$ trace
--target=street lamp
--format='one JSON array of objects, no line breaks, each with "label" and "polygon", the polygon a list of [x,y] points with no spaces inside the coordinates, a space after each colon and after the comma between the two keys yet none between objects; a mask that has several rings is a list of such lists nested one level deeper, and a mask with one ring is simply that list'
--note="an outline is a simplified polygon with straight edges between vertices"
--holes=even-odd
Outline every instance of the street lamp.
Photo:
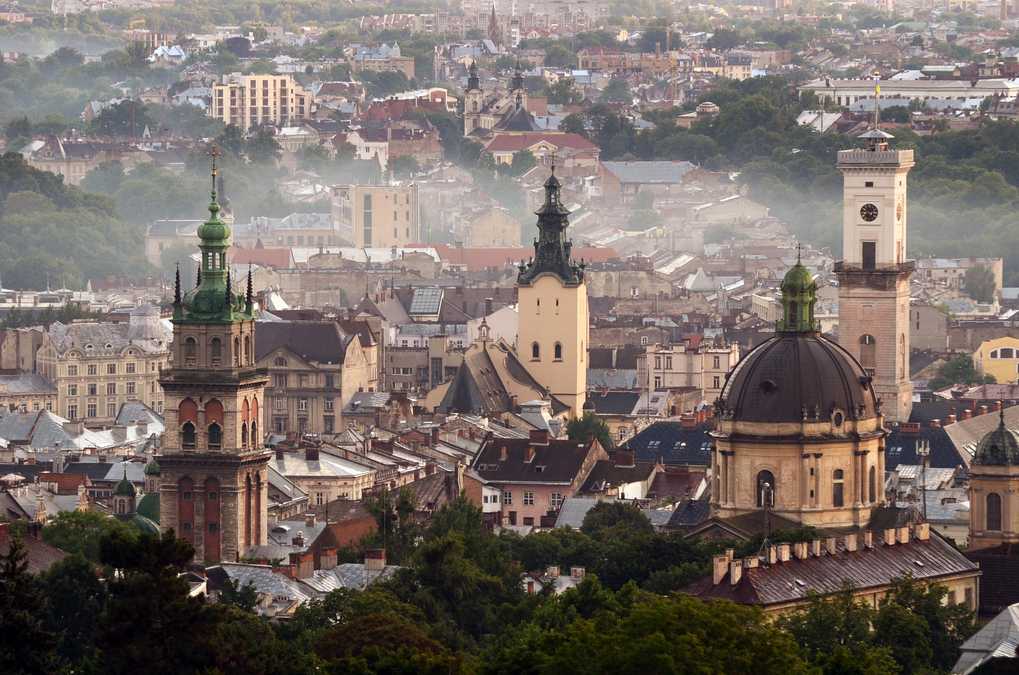
[{"label": "street lamp", "polygon": [[927,519],[926,498],[926,467],[929,459],[930,451],[929,441],[925,439],[919,439],[916,444],[916,455],[920,458],[921,464],[921,487],[922,509],[924,521]]}]

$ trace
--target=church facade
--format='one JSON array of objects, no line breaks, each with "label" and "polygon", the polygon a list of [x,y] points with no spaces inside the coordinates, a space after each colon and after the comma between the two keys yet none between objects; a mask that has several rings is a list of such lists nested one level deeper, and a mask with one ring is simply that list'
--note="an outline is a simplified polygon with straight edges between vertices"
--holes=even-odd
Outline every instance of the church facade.
[{"label": "church facade", "polygon": [[209,220],[199,227],[201,262],[197,286],[182,296],[178,270],[173,309],[173,367],[162,374],[161,383],[165,392],[166,429],[160,462],[160,527],[193,544],[196,560],[210,563],[239,560],[252,547],[267,543],[268,462],[271,454],[263,448],[259,419],[267,378],[256,366],[254,308],[250,275],[245,295],[234,293],[226,255],[231,235],[229,226],[220,219],[215,187],[216,168],[213,163],[213,186]]}]

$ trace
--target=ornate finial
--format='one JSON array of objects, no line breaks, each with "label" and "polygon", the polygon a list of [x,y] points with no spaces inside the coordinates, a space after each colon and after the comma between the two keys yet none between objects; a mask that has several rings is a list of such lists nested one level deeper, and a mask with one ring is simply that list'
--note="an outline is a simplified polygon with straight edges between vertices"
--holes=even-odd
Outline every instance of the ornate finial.
[{"label": "ornate finial", "polygon": [[180,273],[180,267],[179,263],[176,264],[175,279],[174,302],[174,306],[179,306],[181,303],[181,296]]},{"label": "ornate finial", "polygon": [[802,249],[802,244],[801,242],[797,242],[797,265],[801,265],[802,263],[802,255],[801,257]]},{"label": "ornate finial", "polygon": [[250,314],[253,309],[253,293],[252,270],[250,262],[249,263],[249,267],[247,279],[246,300],[246,312]]},{"label": "ornate finial", "polygon": [[217,146],[212,145],[208,153],[211,158],[211,202],[217,202],[217,179],[218,173],[217,162],[217,158],[221,156],[221,152]]},{"label": "ornate finial", "polygon": [[557,158],[554,149],[551,153],[551,173],[553,177],[555,174],[556,164]]}]

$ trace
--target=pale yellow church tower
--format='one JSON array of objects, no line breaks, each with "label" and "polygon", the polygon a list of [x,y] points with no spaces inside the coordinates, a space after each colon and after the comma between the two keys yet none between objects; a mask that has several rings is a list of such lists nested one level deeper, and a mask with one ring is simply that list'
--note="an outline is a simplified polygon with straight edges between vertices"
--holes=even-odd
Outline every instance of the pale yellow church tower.
[{"label": "pale yellow church tower", "polygon": [[589,344],[589,323],[588,300],[583,263],[575,264],[570,257],[572,244],[566,237],[569,211],[562,205],[560,198],[560,184],[554,173],[554,169],[545,184],[545,202],[537,212],[539,236],[534,244],[535,254],[533,260],[521,264],[517,282],[519,323],[517,347],[518,355],[531,374],[555,396],[568,405],[574,418],[581,416],[586,399],[587,381],[587,348]]},{"label": "pale yellow church tower", "polygon": [[880,400],[885,420],[908,421],[912,404],[912,387],[909,377],[909,280],[915,264],[906,258],[907,210],[907,174],[914,165],[913,150],[890,150],[888,141],[893,137],[875,127],[860,137],[868,144],[863,148],[839,151],[837,166],[844,176],[843,260],[835,264],[839,287],[839,343],[857,358],[873,380],[873,389]]}]

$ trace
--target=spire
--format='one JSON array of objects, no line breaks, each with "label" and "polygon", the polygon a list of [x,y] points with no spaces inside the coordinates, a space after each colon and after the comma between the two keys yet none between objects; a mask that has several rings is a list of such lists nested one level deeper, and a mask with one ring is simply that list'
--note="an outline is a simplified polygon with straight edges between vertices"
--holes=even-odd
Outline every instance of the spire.
[{"label": "spire", "polygon": [[181,305],[181,296],[180,273],[180,267],[178,262],[176,266],[175,277],[174,300],[174,307],[176,308]]},{"label": "spire", "polygon": [[568,223],[569,210],[562,204],[560,191],[561,185],[554,172],[554,163],[552,170],[544,185],[545,197],[543,205],[535,212],[538,217],[537,225],[539,232],[538,239],[534,241],[535,254],[533,260],[522,266],[518,278],[519,284],[529,284],[541,274],[550,273],[558,276],[563,283],[573,286],[580,284],[583,280],[584,264],[574,264],[570,257],[572,246],[565,233]]},{"label": "spire", "polygon": [[245,310],[247,314],[251,314],[253,310],[253,291],[252,270],[250,262],[247,278],[247,283],[245,303]]},{"label": "spire", "polygon": [[519,60],[516,61],[514,77],[513,75],[510,87],[511,91],[518,92],[524,89],[524,77],[521,69]]},{"label": "spire", "polygon": [[226,305],[226,309],[229,311],[232,307],[233,303],[233,299],[231,283],[231,275],[228,269],[226,276],[225,297]]},{"label": "spire", "polygon": [[468,91],[475,90],[480,90],[480,82],[476,62],[472,61],[472,62],[468,69],[468,82],[467,89]]},{"label": "spire", "polygon": [[808,269],[802,265],[800,248],[798,245],[797,262],[786,274],[781,284],[782,300],[782,318],[778,321],[777,330],[783,332],[812,333],[817,331],[817,323],[814,317],[817,285]]}]

